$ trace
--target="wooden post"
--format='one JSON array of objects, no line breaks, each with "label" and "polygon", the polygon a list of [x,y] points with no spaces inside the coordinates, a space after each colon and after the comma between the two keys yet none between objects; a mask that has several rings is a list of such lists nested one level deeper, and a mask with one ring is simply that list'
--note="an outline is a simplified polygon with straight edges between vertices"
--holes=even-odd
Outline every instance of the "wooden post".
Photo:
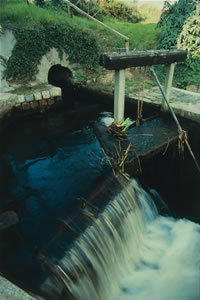
[{"label": "wooden post", "polygon": [[[172,86],[173,76],[174,75],[175,63],[174,63],[167,65],[167,70],[165,80],[164,90],[165,90],[166,97],[169,99]],[[164,111],[168,110],[167,104],[166,103],[163,98],[161,105],[161,110]]]},{"label": "wooden post", "polygon": [[114,99],[114,122],[116,122],[118,123],[124,120],[124,113],[125,95],[125,70],[123,69],[119,70],[116,70],[115,73],[115,80]]}]

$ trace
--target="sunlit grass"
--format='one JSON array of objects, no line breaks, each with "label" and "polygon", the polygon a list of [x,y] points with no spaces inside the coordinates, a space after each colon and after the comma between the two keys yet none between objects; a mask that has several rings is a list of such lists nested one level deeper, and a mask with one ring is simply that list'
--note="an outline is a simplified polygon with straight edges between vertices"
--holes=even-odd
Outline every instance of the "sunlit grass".
[{"label": "sunlit grass", "polygon": [[65,22],[67,21],[68,17],[67,15],[61,12],[56,12],[52,10],[48,9],[43,9],[32,4],[28,5],[27,3],[23,1],[24,2],[19,1],[21,2],[13,3],[8,3],[5,5],[1,5],[1,8],[0,21],[4,21],[22,25],[29,27],[36,24],[45,23],[54,23],[62,21]]},{"label": "sunlit grass", "polygon": [[[126,22],[121,22],[114,19],[110,19],[106,18],[108,19],[104,19],[104,23],[121,33],[125,35],[129,38],[130,42],[130,50],[136,49],[138,50],[151,49],[155,49],[161,31],[155,28],[156,24],[140,24],[142,23],[134,24]],[[106,50],[112,50],[115,48],[125,48],[125,41],[100,25],[96,23],[85,18],[79,17],[73,17],[71,21],[72,24],[86,28],[94,33],[96,37],[99,44]]]},{"label": "sunlit grass", "polygon": [[[22,25],[28,27],[30,27],[36,24],[51,23],[66,22],[72,25],[81,27],[83,29],[91,31],[95,34],[97,41],[102,48],[107,51],[112,50],[116,48],[124,48],[125,44],[124,40],[122,38],[118,37],[111,32],[100,25],[84,17],[73,16],[73,18],[69,18],[66,12],[48,9],[44,9],[36,6],[32,4],[28,5],[22,0],[18,0],[20,1],[14,2],[6,1],[6,4],[1,5],[0,21],[4,21]],[[121,22],[115,19],[105,18],[103,22],[123,34],[129,37],[130,41],[130,50],[137,49],[139,50],[144,49],[151,49],[155,48],[158,38],[160,34],[160,31],[155,29],[155,24],[134,24],[126,22]]]}]

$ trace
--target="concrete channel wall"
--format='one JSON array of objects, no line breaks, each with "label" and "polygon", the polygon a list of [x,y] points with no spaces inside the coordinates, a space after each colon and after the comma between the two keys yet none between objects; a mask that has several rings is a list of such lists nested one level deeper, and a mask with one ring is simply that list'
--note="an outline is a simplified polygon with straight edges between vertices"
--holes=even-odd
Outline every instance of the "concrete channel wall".
[{"label": "concrete channel wall", "polygon": [[[0,122],[2,122],[10,117],[12,117],[13,113],[18,114],[27,112],[31,113],[38,112],[43,112],[49,109],[54,106],[59,105],[62,101],[61,92],[61,88],[50,86],[52,85],[46,85],[45,89],[32,92],[32,93],[25,95],[19,95],[11,93],[0,93]],[[4,129],[0,128],[0,131]]]}]

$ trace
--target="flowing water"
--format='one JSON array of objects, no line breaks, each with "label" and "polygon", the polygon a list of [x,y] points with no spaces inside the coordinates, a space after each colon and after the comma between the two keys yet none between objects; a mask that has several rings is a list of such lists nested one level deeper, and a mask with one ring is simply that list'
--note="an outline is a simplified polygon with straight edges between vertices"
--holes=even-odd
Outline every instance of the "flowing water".
[{"label": "flowing water", "polygon": [[[82,209],[80,219],[86,220],[87,226],[83,232],[76,222],[72,222],[74,232],[79,231],[80,235],[69,242],[69,235],[64,233],[52,243],[48,243],[56,231],[56,219],[66,220],[71,212],[69,205],[73,206],[74,211],[78,209],[77,198],[83,195],[91,186],[90,173],[94,178],[103,171],[102,163],[103,159],[98,143],[92,132],[91,127],[85,124],[82,128],[71,132],[56,130],[56,141],[59,135],[59,142],[55,143],[54,138],[48,136],[44,138],[41,128],[37,133],[37,141],[39,136],[40,143],[33,146],[34,134],[30,137],[31,143],[24,148],[24,142],[19,143],[14,150],[10,147],[6,157],[12,171],[9,189],[13,198],[14,194],[21,211],[21,228],[25,237],[25,242],[18,242],[15,253],[10,251],[5,261],[0,263],[1,271],[14,273],[21,278],[26,275],[27,287],[33,291],[39,285],[40,295],[46,295],[44,299],[91,300],[196,300],[200,299],[200,225],[186,219],[176,219],[172,217],[159,215],[154,200],[166,206],[155,190],[148,193],[132,178],[128,183],[120,179],[121,189],[99,213],[94,206]],[[35,244],[46,254],[47,259],[40,253],[37,258],[33,254]],[[39,259],[44,268],[43,275],[40,269]],[[35,282],[38,276],[37,284],[28,282],[34,278]],[[32,150],[39,155],[33,156]],[[28,132],[26,132],[26,143],[28,139]],[[73,163],[76,170],[70,168]],[[6,188],[3,195],[8,195]],[[81,177],[83,169],[85,176]]]},{"label": "flowing water", "polygon": [[167,217],[159,216],[152,198],[139,186],[135,180],[132,180],[127,187],[110,202],[104,211],[74,244],[72,248],[59,263],[62,269],[65,273],[65,283],[71,294],[73,299],[88,300],[96,299],[97,300],[144,300],[148,299],[165,300],[195,300],[200,299],[200,225],[185,219],[175,219],[171,217]]}]

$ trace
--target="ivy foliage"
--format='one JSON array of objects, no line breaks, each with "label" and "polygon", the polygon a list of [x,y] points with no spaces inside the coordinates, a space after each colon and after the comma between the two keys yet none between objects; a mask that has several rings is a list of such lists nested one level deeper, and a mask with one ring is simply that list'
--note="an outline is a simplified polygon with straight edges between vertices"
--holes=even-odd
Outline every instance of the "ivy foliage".
[{"label": "ivy foliage", "polygon": [[188,55],[190,59],[199,59],[200,61],[200,4],[198,4],[196,8],[191,14],[183,26],[181,33],[178,38],[177,41],[177,47],[184,50],[188,51]]},{"label": "ivy foliage", "polygon": [[38,71],[38,66],[41,60],[42,56],[46,54],[52,48],[56,48],[58,51],[61,58],[65,52],[68,56],[70,63],[79,63],[84,66],[87,65],[96,66],[99,62],[99,57],[101,50],[96,41],[95,37],[90,32],[84,31],[77,27],[64,22],[57,23],[45,23],[36,25],[32,28],[24,28],[17,26],[3,24],[8,29],[12,30],[17,42],[16,43],[11,55],[7,62],[7,67],[4,74],[6,79],[15,80],[33,80]]},{"label": "ivy foliage", "polygon": [[181,32],[184,24],[187,19],[192,11],[196,9],[196,4],[194,0],[180,0],[171,5],[168,1],[165,1],[163,11],[161,15],[160,20],[157,25],[158,28],[162,28],[162,32],[158,45],[157,49],[168,49],[176,45],[177,38]]},{"label": "ivy foliage", "polygon": [[[169,49],[174,46],[188,51],[187,59],[184,63],[180,63],[176,66],[175,71],[174,82],[176,86],[180,88],[185,88],[188,84],[198,83],[200,75],[200,61],[197,55],[199,49],[200,29],[199,24],[200,20],[197,14],[199,3],[193,0],[180,0],[172,4],[166,1],[164,5],[164,10],[156,27],[162,27],[162,33],[159,40],[157,48],[160,49]],[[165,73],[162,69],[163,67],[158,66],[158,71],[161,75]]]},{"label": "ivy foliage", "polygon": [[186,81],[192,82],[190,83],[196,82],[200,84],[200,4],[197,4],[196,10],[193,11],[185,23],[181,32],[177,40],[177,47],[184,50],[188,51],[187,59],[185,63],[185,64],[187,68],[187,72],[184,78],[185,82]]}]

